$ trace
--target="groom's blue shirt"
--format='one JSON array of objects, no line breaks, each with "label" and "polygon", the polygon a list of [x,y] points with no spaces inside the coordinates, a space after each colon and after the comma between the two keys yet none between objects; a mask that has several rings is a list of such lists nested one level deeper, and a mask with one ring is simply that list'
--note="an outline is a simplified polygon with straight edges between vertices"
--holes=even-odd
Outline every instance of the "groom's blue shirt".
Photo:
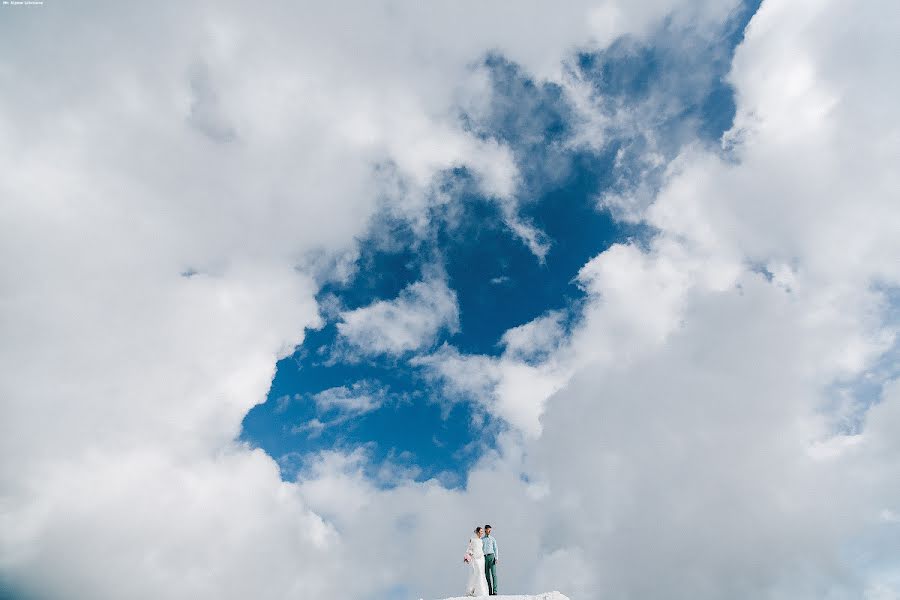
[{"label": "groom's blue shirt", "polygon": [[494,554],[495,559],[498,558],[497,551],[497,544],[495,539],[491,536],[486,535],[482,539],[483,547],[483,551],[485,555],[490,554]]}]

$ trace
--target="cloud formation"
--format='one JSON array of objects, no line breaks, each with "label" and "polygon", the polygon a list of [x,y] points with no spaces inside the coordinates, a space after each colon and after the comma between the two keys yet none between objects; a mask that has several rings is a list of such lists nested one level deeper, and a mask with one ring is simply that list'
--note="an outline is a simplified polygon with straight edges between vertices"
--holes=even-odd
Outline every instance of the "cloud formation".
[{"label": "cloud formation", "polygon": [[439,332],[443,329],[453,332],[459,328],[458,306],[456,295],[442,279],[434,278],[409,285],[393,300],[376,302],[370,305],[341,313],[337,327],[342,341],[347,343],[355,350],[363,354],[399,354],[424,348],[434,343]]},{"label": "cloud formation", "polygon": [[[329,7],[214,3],[73,8],[58,5],[4,14],[0,80],[17,92],[0,97],[0,158],[8,167],[0,181],[1,327],[0,585],[27,598],[442,597],[458,586],[459,533],[488,518],[511,553],[504,560],[504,580],[524,591],[559,588],[572,598],[893,598],[900,592],[896,547],[900,489],[900,391],[895,372],[881,372],[858,433],[835,432],[829,412],[829,385],[872,376],[879,359],[897,345],[891,291],[900,286],[897,78],[891,78],[900,26],[892,3],[785,2],[766,0],[752,20],[728,76],[736,91],[737,116],[720,149],[690,143],[639,193],[616,196],[621,213],[654,229],[648,239],[614,245],[582,267],[577,280],[588,296],[566,332],[552,314],[506,333],[502,357],[469,356],[447,346],[416,359],[504,421],[506,428],[457,490],[389,468],[380,481],[366,474],[365,450],[322,452],[296,482],[282,482],[274,459],[235,441],[245,412],[265,398],[278,358],[288,355],[309,327],[321,326],[314,275],[298,269],[314,253],[345,257],[383,199],[411,220],[421,218],[435,175],[460,166],[473,172],[481,193],[514,207],[519,174],[508,148],[461,128],[451,110],[483,92],[470,64],[496,49],[537,76],[564,81],[562,65],[574,48],[606,45],[620,34],[648,35],[663,18],[715,28],[733,7],[723,2],[605,2],[590,6],[534,4],[516,11],[478,4]],[[342,335],[360,351],[395,354],[427,348],[438,329],[455,327],[456,301],[445,281],[414,283],[396,299],[346,312]],[[359,410],[369,405],[339,388],[318,399],[327,408]],[[385,542],[419,556],[416,572],[384,558]],[[374,167],[386,164],[398,173],[389,186]]]},{"label": "cloud formation", "polygon": [[[318,436],[325,428],[338,426],[350,420],[379,409],[384,405],[388,397],[386,388],[380,386],[376,383],[368,381],[358,381],[348,386],[339,386],[326,389],[313,395],[309,398],[316,406],[317,416],[305,422],[295,425],[291,429],[292,433],[308,432],[312,436]],[[290,400],[290,396],[284,396],[284,401],[280,402],[279,409],[283,412]],[[302,395],[296,394],[294,399],[299,401],[306,400]]]}]

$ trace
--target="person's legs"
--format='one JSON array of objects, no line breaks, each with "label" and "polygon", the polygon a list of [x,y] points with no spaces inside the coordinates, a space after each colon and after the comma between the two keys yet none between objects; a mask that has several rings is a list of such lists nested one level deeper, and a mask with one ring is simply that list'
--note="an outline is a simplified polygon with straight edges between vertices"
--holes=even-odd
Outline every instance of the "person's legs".
[{"label": "person's legs", "polygon": [[496,571],[495,558],[493,554],[485,556],[485,576],[488,584],[489,594],[493,595],[497,595],[497,588]]}]

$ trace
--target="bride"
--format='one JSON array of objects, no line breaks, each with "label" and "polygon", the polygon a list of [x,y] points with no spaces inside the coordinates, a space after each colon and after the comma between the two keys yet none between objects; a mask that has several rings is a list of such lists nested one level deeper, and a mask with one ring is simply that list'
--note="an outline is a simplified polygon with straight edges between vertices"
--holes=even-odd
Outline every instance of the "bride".
[{"label": "bride", "polygon": [[469,540],[464,560],[469,565],[470,569],[466,591],[466,596],[488,596],[488,589],[484,571],[485,561],[482,541],[483,531],[482,527],[477,527],[474,531],[474,536]]}]

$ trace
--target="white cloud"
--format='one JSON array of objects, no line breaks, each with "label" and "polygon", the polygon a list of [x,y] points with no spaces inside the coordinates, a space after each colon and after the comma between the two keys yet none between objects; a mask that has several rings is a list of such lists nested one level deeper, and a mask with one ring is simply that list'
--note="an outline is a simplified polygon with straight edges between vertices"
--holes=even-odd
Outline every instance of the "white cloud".
[{"label": "white cloud", "polygon": [[381,408],[387,400],[387,389],[369,381],[358,381],[349,386],[342,386],[332,387],[312,395],[310,399],[315,403],[319,416],[291,428],[292,433],[308,432],[313,437],[320,435],[326,428],[342,424],[352,419]]},{"label": "white cloud", "polygon": [[[297,483],[281,482],[273,459],[232,442],[248,409],[265,397],[276,364],[318,320],[313,280],[292,268],[314,251],[346,253],[367,222],[379,190],[370,165],[391,161],[411,187],[408,209],[414,213],[434,170],[466,164],[476,171],[487,194],[509,194],[515,179],[504,149],[460,133],[447,115],[467,64],[494,47],[536,72],[554,74],[568,49],[626,31],[644,31],[676,5],[686,17],[731,7],[720,3],[602,3],[592,21],[580,8],[449,5],[337,8],[210,4],[70,7],[61,4],[16,13],[1,24],[0,80],[17,92],[0,97],[0,158],[7,167],[0,184],[1,311],[0,564],[4,580],[40,597],[128,598],[367,597],[403,583],[424,597],[460,588],[459,550],[473,524],[491,520],[510,555],[500,563],[507,590],[557,587],[575,597],[760,598],[892,598],[898,594],[891,524],[879,516],[899,511],[898,384],[887,385],[857,441],[823,458],[812,451],[831,435],[821,411],[825,385],[858,374],[894,341],[878,286],[898,286],[897,78],[892,78],[898,15],[890,3],[768,2],[752,24],[731,73],[740,102],[728,160],[692,147],[672,167],[660,197],[632,212],[660,230],[650,247],[617,246],[587,264],[580,280],[592,295],[581,326],[542,363],[442,355],[454,381],[531,438],[512,431],[469,473],[464,490],[447,490],[435,481],[380,489],[363,474],[359,456],[331,453]],[[886,562],[880,566],[848,564],[843,550],[857,544]],[[417,554],[417,570],[384,558],[386,546]],[[747,263],[780,265],[772,282],[744,267]],[[205,65],[204,87],[190,87],[195,65]],[[392,348],[415,344],[412,333]]]},{"label": "white cloud", "polygon": [[354,349],[364,354],[398,354],[423,348],[433,344],[440,330],[455,332],[459,326],[458,306],[455,292],[449,288],[442,279],[434,278],[411,284],[404,289],[397,298],[389,301],[378,301],[370,305],[341,313],[341,321],[337,326],[341,339]]},{"label": "white cloud", "polygon": [[897,600],[900,596],[900,592],[899,592],[884,585],[876,584],[866,589],[865,596],[865,600]]},{"label": "white cloud", "polygon": [[[539,493],[519,492],[519,505],[529,517],[504,519],[513,529],[540,530],[535,546],[515,541],[533,559],[521,589],[558,588],[580,598],[626,597],[709,598],[889,598],[897,596],[896,524],[884,516],[897,514],[899,448],[895,434],[900,398],[895,373],[883,373],[881,401],[868,411],[862,434],[849,436],[831,430],[827,387],[867,373],[896,343],[896,322],[885,321],[891,299],[883,292],[900,284],[895,168],[900,126],[893,105],[893,81],[882,87],[890,56],[896,54],[896,12],[886,19],[887,3],[858,9],[840,4],[766,2],[751,25],[732,72],[739,100],[736,128],[728,135],[728,157],[691,146],[668,169],[663,190],[650,201],[640,194],[626,214],[658,230],[647,245],[617,244],[588,263],[578,276],[590,299],[572,334],[550,356],[564,376],[554,394],[518,396],[517,410],[537,406],[541,434],[503,448],[503,457],[488,457],[470,476],[466,499],[480,501],[479,480],[524,471]],[[470,394],[523,432],[534,419],[517,419],[495,408],[504,358],[466,357],[445,348],[426,363],[460,393]],[[834,40],[864,39],[859,46]]]},{"label": "white cloud", "polygon": [[[0,39],[0,82],[13,92],[0,98],[0,160],[7,166],[0,187],[0,279],[2,283],[2,430],[0,567],[4,581],[38,597],[134,598],[287,597],[317,594],[339,584],[344,598],[390,584],[374,566],[349,585],[331,569],[344,541],[298,500],[296,485],[279,482],[274,460],[232,443],[247,410],[265,397],[277,361],[302,340],[304,327],[320,325],[312,279],[293,268],[301,264],[321,280],[325,265],[346,265],[385,185],[373,173],[374,164],[393,164],[406,188],[400,209],[415,217],[435,171],[465,165],[489,196],[509,196],[517,176],[504,147],[461,131],[453,111],[472,63],[497,47],[519,61],[555,69],[568,49],[591,37],[580,8],[560,12],[554,2],[511,13],[504,7],[360,3],[350,8],[279,3],[262,8],[240,3],[205,2],[186,4],[44,6],[39,10],[4,10]],[[636,23],[663,17],[670,4],[634,16]],[[530,35],[550,18],[556,23],[553,37]]]},{"label": "white cloud", "polygon": [[[4,487],[5,506],[18,506],[14,513],[3,509],[3,572],[17,574],[13,582],[45,598],[71,597],[78,590],[93,590],[90,595],[122,595],[150,597],[149,589],[180,598],[212,597],[227,594],[270,597],[326,593],[330,577],[338,577],[338,565],[322,564],[316,556],[335,548],[335,529],[306,507],[297,487],[280,481],[275,463],[261,451],[241,447],[222,448],[218,454],[203,458],[169,453],[147,445],[139,449],[109,454],[99,449],[67,458],[58,458],[21,477],[15,488]],[[317,564],[318,574],[303,565]],[[45,565],[55,565],[52,574],[44,570]],[[221,589],[222,581],[228,581],[228,590]]]},{"label": "white cloud", "polygon": [[375,386],[369,382],[356,382],[350,386],[340,386],[327,389],[313,395],[312,398],[320,411],[328,411],[334,409],[344,413],[360,414],[378,409],[383,405],[386,391],[382,388]]},{"label": "white cloud", "polygon": [[[884,402],[871,410],[861,439],[836,438],[827,425],[825,388],[832,382],[861,374],[895,343],[895,323],[882,321],[887,300],[879,288],[898,285],[896,175],[888,156],[897,151],[898,122],[880,82],[896,40],[882,34],[898,24],[880,25],[883,7],[860,11],[837,4],[767,2],[751,25],[731,73],[740,100],[730,159],[691,148],[671,167],[665,188],[644,213],[640,197],[635,212],[660,231],[646,250],[633,245],[615,246],[586,265],[579,278],[593,298],[569,346],[578,369],[571,382],[545,404],[542,437],[531,447],[549,491],[547,542],[588,557],[586,566],[593,578],[582,596],[684,597],[854,598],[869,594],[896,593],[896,559],[883,568],[849,562],[843,553],[858,545],[883,557],[891,543],[872,523],[897,494],[896,446],[887,432],[897,408],[896,383],[884,389]],[[836,54],[835,37],[876,30],[859,48]],[[755,264],[771,264],[772,282],[748,268]],[[878,131],[866,121],[879,114]]]},{"label": "white cloud", "polygon": [[[410,363],[424,368],[424,376],[440,386],[445,396],[453,401],[473,401],[492,415],[501,419],[519,432],[531,437],[539,436],[541,429],[540,419],[546,400],[562,387],[570,375],[569,366],[559,364],[554,355],[545,356],[546,348],[536,345],[547,340],[535,335],[538,328],[546,327],[546,319],[524,325],[527,332],[512,330],[512,343],[500,357],[481,355],[467,355],[446,344],[430,355],[415,357]],[[525,347],[522,337],[531,335],[532,345]]]},{"label": "white cloud", "polygon": [[534,361],[556,350],[563,341],[565,333],[563,326],[565,315],[564,311],[552,311],[524,325],[507,330],[503,335],[501,341],[505,349],[505,354],[520,358],[526,361]]}]

